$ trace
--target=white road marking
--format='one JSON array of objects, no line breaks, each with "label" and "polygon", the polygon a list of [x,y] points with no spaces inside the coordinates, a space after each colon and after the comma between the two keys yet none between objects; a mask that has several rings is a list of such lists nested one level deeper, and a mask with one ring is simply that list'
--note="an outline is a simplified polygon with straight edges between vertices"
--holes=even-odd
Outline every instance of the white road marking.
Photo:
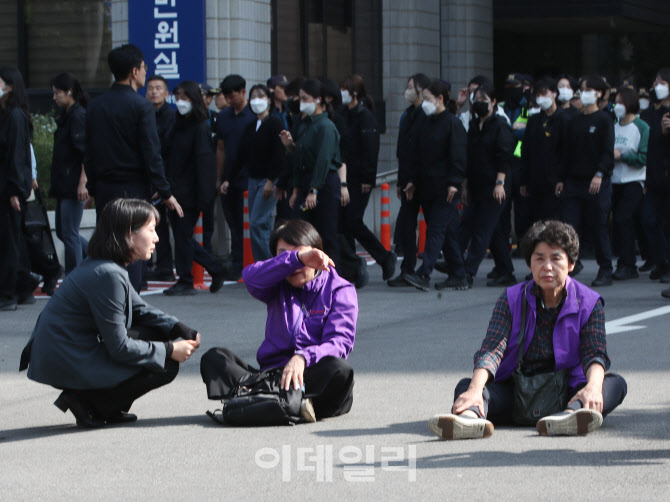
[{"label": "white road marking", "polygon": [[666,306],[637,314],[606,322],[605,326],[607,335],[624,332],[642,329],[646,329],[646,326],[638,325],[630,325],[631,323],[635,323],[647,319],[663,315],[670,313],[670,306]]}]

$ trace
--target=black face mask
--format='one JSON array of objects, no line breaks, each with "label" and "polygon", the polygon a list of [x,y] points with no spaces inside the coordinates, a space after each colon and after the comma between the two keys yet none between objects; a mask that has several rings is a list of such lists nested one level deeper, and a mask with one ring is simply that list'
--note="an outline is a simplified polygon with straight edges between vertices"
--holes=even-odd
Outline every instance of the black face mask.
[{"label": "black face mask", "polygon": [[287,107],[291,113],[296,114],[300,113],[300,104],[299,100],[293,100],[289,99],[287,102]]},{"label": "black face mask", "polygon": [[520,87],[509,87],[504,89],[505,103],[515,107],[518,105],[523,97],[523,89]]},{"label": "black face mask", "polygon": [[473,111],[478,117],[482,117],[486,116],[489,112],[489,103],[480,101],[476,102],[474,102],[472,106]]}]

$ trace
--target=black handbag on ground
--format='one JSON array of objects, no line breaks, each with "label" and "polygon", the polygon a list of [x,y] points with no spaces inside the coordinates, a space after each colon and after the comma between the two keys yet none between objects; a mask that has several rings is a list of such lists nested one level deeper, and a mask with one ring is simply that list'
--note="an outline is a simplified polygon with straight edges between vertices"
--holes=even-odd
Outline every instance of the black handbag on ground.
[{"label": "black handbag on ground", "polygon": [[518,342],[518,363],[512,377],[515,385],[513,415],[513,422],[519,425],[534,425],[543,417],[562,411],[566,408],[569,396],[569,381],[570,371],[565,369],[554,372],[541,373],[533,375],[524,375],[521,370],[523,355],[527,308],[525,287],[522,299],[522,312],[521,329]]},{"label": "black handbag on ground", "polygon": [[286,391],[280,388],[280,384],[283,368],[275,368],[267,371],[249,374],[240,380],[227,399],[223,400],[224,405],[221,411],[221,419],[216,416],[217,409],[213,412],[208,411],[207,415],[218,423],[236,426],[263,426],[292,425],[300,421],[300,408],[302,397],[302,391],[293,389]]}]

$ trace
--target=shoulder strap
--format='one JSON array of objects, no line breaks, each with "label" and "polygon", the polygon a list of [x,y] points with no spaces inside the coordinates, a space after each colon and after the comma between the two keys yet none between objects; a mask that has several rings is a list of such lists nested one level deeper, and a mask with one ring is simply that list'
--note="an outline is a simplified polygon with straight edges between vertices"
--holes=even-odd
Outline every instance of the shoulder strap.
[{"label": "shoulder strap", "polygon": [[522,302],[521,327],[517,343],[518,347],[518,360],[517,369],[520,369],[522,363],[524,352],[523,354],[524,345],[523,343],[525,335],[526,321],[527,308],[526,297],[526,286],[524,286],[523,292],[521,300]]}]

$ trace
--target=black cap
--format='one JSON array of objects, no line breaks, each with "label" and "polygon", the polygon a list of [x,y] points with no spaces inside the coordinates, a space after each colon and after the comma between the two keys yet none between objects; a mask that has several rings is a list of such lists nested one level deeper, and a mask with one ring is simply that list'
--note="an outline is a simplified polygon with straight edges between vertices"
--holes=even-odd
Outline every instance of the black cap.
[{"label": "black cap", "polygon": [[267,81],[267,87],[271,89],[272,89],[278,85],[282,87],[286,87],[287,86],[289,82],[285,76],[281,74],[280,74],[270,77]]},{"label": "black cap", "polygon": [[222,91],[218,88],[214,88],[209,85],[206,83],[200,83],[199,86],[202,94],[215,96],[221,92]]},{"label": "black cap", "polygon": [[508,83],[513,83],[524,84],[525,78],[526,76],[522,74],[518,73],[511,73],[507,75],[505,82]]}]

